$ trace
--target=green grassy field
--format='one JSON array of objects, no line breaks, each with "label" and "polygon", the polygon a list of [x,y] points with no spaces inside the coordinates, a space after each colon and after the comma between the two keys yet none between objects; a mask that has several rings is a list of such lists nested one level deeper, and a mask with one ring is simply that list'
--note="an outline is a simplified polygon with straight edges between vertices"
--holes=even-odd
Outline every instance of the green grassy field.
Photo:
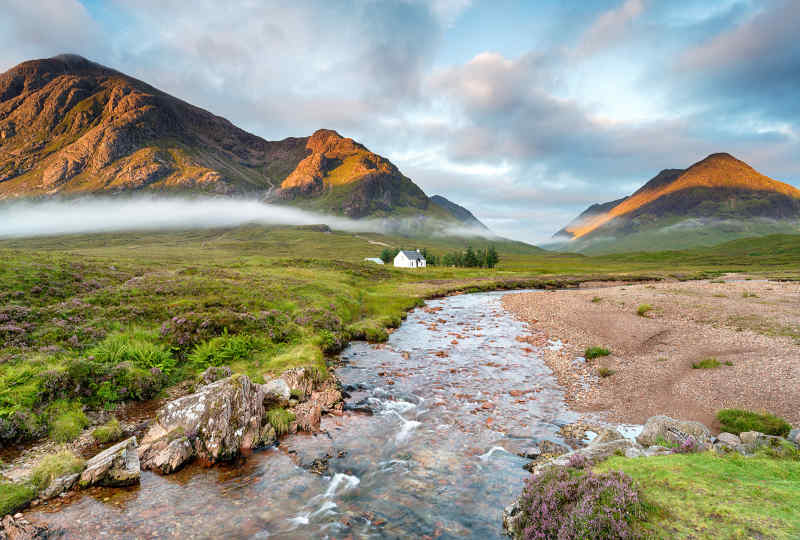
[{"label": "green grassy field", "polygon": [[643,536],[659,538],[727,539],[760,538],[797,539],[800,535],[800,461],[765,457],[743,457],[735,453],[725,456],[718,456],[711,452],[696,454],[682,454],[631,459],[615,457],[595,467],[598,472],[621,470],[631,476],[638,484],[645,501],[655,509],[643,525]]},{"label": "green grassy field", "polygon": [[385,340],[387,328],[399,326],[404,313],[427,298],[452,292],[534,287],[563,287],[594,279],[641,279],[674,276],[687,279],[732,271],[755,272],[786,279],[797,278],[800,261],[800,236],[776,236],[696,251],[630,254],[598,257],[552,254],[518,242],[497,242],[501,260],[495,269],[440,268],[408,270],[362,262],[364,257],[376,257],[385,246],[426,249],[439,254],[471,244],[478,249],[488,242],[442,237],[425,240],[369,234],[330,232],[318,227],[244,227],[187,231],[113,233],[0,241],[0,366],[0,441],[7,442],[48,436],[66,441],[85,425],[79,408],[114,408],[123,401],[151,398],[173,383],[190,378],[212,365],[227,365],[258,380],[293,366],[310,366],[326,374],[326,357],[337,352],[351,339]]}]

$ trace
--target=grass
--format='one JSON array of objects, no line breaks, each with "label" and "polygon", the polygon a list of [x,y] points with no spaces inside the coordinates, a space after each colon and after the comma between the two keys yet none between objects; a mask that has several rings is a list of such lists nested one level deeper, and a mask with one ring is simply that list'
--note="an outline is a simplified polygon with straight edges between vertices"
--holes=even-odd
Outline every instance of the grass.
[{"label": "grass", "polygon": [[54,403],[49,406],[47,412],[50,417],[50,426],[49,435],[51,439],[57,442],[69,442],[77,438],[89,423],[88,419],[78,404],[73,402],[66,402],[60,401]]},{"label": "grass", "polygon": [[4,516],[8,514],[12,514],[23,508],[37,496],[37,490],[31,483],[18,483],[4,482],[0,481],[0,516]]},{"label": "grass", "polygon": [[591,301],[593,303],[598,303],[602,301],[602,298],[598,296],[594,296]]},{"label": "grass", "polygon": [[290,423],[295,420],[295,415],[283,408],[272,408],[266,412],[268,422],[275,430],[276,434],[280,436],[288,432]]},{"label": "grass", "polygon": [[643,500],[655,509],[641,526],[644,537],[709,539],[716,538],[775,538],[790,539],[800,537],[800,513],[796,511],[800,504],[800,462],[762,457],[746,458],[735,453],[720,456],[708,452],[630,459],[613,457],[594,468],[599,472],[621,470],[637,481]]},{"label": "grass", "polygon": [[638,306],[637,311],[637,315],[643,317],[645,317],[647,313],[653,309],[653,307],[649,304],[642,304]]},{"label": "grass", "polygon": [[783,419],[772,414],[765,412],[759,413],[751,411],[736,409],[722,409],[717,414],[717,418],[721,425],[723,430],[737,435],[743,432],[752,431],[757,431],[769,435],[786,436],[791,429],[791,425]]},{"label": "grass", "polygon": [[[417,247],[439,255],[470,245],[483,250],[487,241],[449,237],[413,238],[367,233],[328,232],[314,227],[269,227],[250,225],[232,228],[177,231],[114,233],[0,240],[0,377],[0,443],[51,436],[68,441],[86,425],[80,410],[113,409],[120,402],[153,398],[169,386],[197,376],[207,365],[223,364],[258,381],[292,367],[309,367],[322,374],[328,371],[326,355],[333,354],[352,339],[386,341],[389,329],[397,326],[406,312],[430,298],[452,293],[527,288],[562,288],[588,281],[622,280],[629,282],[666,277],[665,269],[685,280],[741,270],[793,279],[798,275],[800,236],[765,238],[712,249],[593,257],[546,252],[518,242],[495,242],[501,261],[495,269],[433,267],[414,272],[362,263],[364,257],[377,256],[384,247]],[[50,407],[53,403],[71,404],[57,415]]]},{"label": "grass", "polygon": [[752,293],[748,291],[743,291],[742,294],[742,298],[758,298],[758,295],[754,293]]},{"label": "grass", "polygon": [[112,418],[112,419],[92,431],[92,435],[97,442],[101,444],[105,444],[117,441],[121,439],[123,434],[121,426],[119,422],[116,418]]},{"label": "grass", "polygon": [[603,378],[607,378],[616,373],[616,371],[612,369],[604,367],[599,367],[597,370],[598,375]]},{"label": "grass", "polygon": [[37,464],[32,473],[31,478],[31,483],[40,491],[46,489],[53,480],[62,476],[78,473],[82,471],[86,462],[78,457],[68,450],[63,450],[56,453],[46,456]]},{"label": "grass", "polygon": [[587,360],[591,360],[603,356],[607,356],[611,354],[610,350],[606,348],[598,346],[592,346],[585,350],[584,356]]},{"label": "grass", "polygon": [[717,368],[722,364],[714,357],[709,357],[697,362],[692,363],[692,369],[713,369]]}]

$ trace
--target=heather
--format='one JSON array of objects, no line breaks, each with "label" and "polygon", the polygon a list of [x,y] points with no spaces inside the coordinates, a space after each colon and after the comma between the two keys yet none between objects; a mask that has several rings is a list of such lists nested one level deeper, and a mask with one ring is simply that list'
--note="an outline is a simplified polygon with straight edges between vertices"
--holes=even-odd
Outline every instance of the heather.
[{"label": "heather", "polygon": [[523,536],[525,540],[564,539],[588,539],[637,538],[637,523],[647,516],[647,508],[640,498],[636,485],[630,477],[619,471],[595,473],[586,468],[588,464],[581,460],[571,460],[568,467],[557,467],[530,477],[526,482],[520,502],[522,514]]},{"label": "heather", "polygon": [[[410,239],[369,233],[354,234],[307,228],[246,226],[227,229],[133,233],[111,233],[0,241],[0,402],[0,440],[4,443],[50,436],[67,441],[84,429],[93,410],[115,411],[124,402],[153,399],[180,381],[192,379],[208,366],[225,365],[258,380],[292,367],[306,366],[325,376],[330,358],[354,338],[385,342],[391,329],[399,325],[406,311],[437,295],[500,289],[565,287],[590,279],[638,280],[664,276],[663,267],[684,277],[713,275],[741,264],[735,246],[718,253],[637,254],[610,258],[555,255],[515,242],[493,241],[501,259],[496,268],[457,268],[438,266],[414,272],[362,262],[381,253],[380,243],[395,246],[407,245]],[[489,243],[473,238],[415,238],[414,245],[436,257],[472,246],[475,251],[489,249]],[[784,273],[797,266],[796,250],[785,250],[765,263],[764,270]],[[53,412],[52,403],[66,404],[58,415]],[[765,239],[746,250],[762,249]],[[760,259],[746,262],[751,270]],[[790,240],[775,239],[783,245]]]}]

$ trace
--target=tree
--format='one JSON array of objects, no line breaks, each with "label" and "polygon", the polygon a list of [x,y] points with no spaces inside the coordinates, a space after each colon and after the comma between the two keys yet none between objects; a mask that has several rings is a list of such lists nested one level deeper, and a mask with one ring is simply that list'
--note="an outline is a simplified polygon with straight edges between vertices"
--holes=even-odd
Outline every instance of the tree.
[{"label": "tree", "polygon": [[479,262],[478,258],[473,250],[471,246],[468,246],[464,255],[463,261],[463,265],[467,267],[475,267],[479,266]]},{"label": "tree", "polygon": [[486,264],[487,268],[494,268],[499,261],[499,256],[494,246],[495,245],[490,245],[487,250]]},{"label": "tree", "polygon": [[396,249],[384,248],[381,253],[380,257],[383,262],[387,264],[393,261],[395,257],[400,251]]}]

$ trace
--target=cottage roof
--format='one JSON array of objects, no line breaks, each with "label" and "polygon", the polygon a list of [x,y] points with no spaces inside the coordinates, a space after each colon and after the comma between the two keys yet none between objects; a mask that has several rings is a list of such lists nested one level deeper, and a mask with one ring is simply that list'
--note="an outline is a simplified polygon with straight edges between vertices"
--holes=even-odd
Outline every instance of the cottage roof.
[{"label": "cottage roof", "polygon": [[421,253],[417,251],[415,251],[401,250],[401,254],[402,253],[410,260],[425,260]]}]

